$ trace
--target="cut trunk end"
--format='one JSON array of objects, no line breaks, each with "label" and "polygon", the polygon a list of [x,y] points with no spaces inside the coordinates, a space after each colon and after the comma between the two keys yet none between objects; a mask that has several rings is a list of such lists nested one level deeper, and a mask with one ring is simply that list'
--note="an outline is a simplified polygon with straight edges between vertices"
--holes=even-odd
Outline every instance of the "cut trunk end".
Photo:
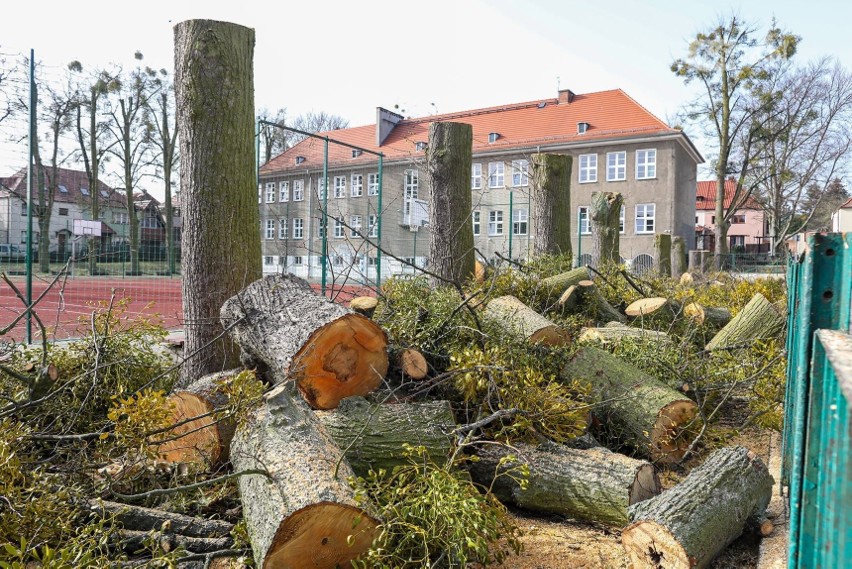
[{"label": "cut trunk end", "polygon": [[641,521],[630,525],[622,532],[622,542],[634,568],[663,569],[691,569],[695,566],[691,561],[687,553],[665,526],[652,521]]},{"label": "cut trunk end", "polygon": [[675,463],[682,459],[691,443],[694,435],[692,424],[697,414],[697,404],[691,400],[685,399],[671,402],[661,409],[651,433],[651,459],[656,462],[663,463]]}]

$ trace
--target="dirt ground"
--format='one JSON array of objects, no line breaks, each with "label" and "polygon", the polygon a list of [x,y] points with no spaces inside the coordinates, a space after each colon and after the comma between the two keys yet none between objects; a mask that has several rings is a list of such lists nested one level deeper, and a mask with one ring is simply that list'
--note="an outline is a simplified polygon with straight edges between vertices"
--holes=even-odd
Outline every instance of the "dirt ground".
[{"label": "dirt ground", "polygon": [[[524,551],[519,556],[511,556],[501,567],[512,569],[629,569],[629,562],[620,543],[620,533],[573,522],[557,517],[536,517],[514,510],[512,515],[523,532]],[[756,569],[760,538],[753,535],[743,535],[729,546],[712,564],[710,569]],[[744,431],[725,444],[744,446],[757,454],[768,464],[770,431],[755,428]],[[660,477],[664,487],[669,487],[676,482],[676,477],[664,475]],[[702,461],[698,459],[688,467],[696,466]]]}]

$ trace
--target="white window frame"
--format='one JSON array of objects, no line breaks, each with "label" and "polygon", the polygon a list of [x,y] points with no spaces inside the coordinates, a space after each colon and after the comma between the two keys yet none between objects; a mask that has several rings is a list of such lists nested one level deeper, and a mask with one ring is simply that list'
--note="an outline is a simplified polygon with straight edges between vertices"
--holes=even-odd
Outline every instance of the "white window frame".
[{"label": "white window frame", "polygon": [[619,234],[626,234],[626,206],[622,204],[621,206],[619,220]]},{"label": "white window frame", "polygon": [[378,237],[378,215],[368,215],[369,231],[369,237],[374,238]]},{"label": "white window frame", "polygon": [[294,180],[293,185],[293,201],[303,201],[304,197],[304,180]]},{"label": "white window frame", "polygon": [[275,203],[275,186],[276,186],[275,182],[267,182],[265,189],[265,199],[266,203]]},{"label": "white window frame", "polygon": [[503,162],[488,162],[488,188],[502,188],[505,184],[505,166]]},{"label": "white window frame", "polygon": [[317,178],[317,182],[318,198],[321,200],[327,199],[326,198],[327,178],[321,176]]},{"label": "white window frame", "polygon": [[258,204],[264,203],[263,202],[263,184],[259,182],[258,187],[258,193],[257,191],[258,197]]},{"label": "white window frame", "polygon": [[303,218],[293,218],[293,227],[292,231],[293,235],[293,238],[300,239],[304,237],[304,222]]},{"label": "white window frame", "polygon": [[472,213],[472,217],[473,235],[478,237],[481,233],[481,212],[478,210],[473,210]]},{"label": "white window frame", "polygon": [[513,187],[524,187],[529,185],[529,161],[525,159],[512,160],[512,183]]},{"label": "white window frame", "polygon": [[361,237],[362,219],[362,215],[350,215],[350,237]]},{"label": "white window frame", "polygon": [[296,266],[302,266],[303,264],[303,256],[299,255],[295,256],[293,256],[293,265]]},{"label": "white window frame", "polygon": [[652,179],[656,179],[656,149],[640,149],[636,151],[636,180]]},{"label": "white window frame", "polygon": [[635,207],[635,230],[636,234],[653,234],[656,228],[655,219],[656,210],[655,203],[650,203],[646,204],[637,204]]},{"label": "white window frame", "polygon": [[281,181],[279,184],[279,202],[288,202],[290,193],[289,188],[289,181]]},{"label": "white window frame", "polygon": [[346,176],[334,176],[334,198],[344,198],[346,195]]},{"label": "white window frame", "polygon": [[419,173],[417,169],[406,169],[404,172],[404,215],[407,220],[410,216],[411,200],[418,198],[419,180]]},{"label": "white window frame", "polygon": [[367,196],[374,196],[378,195],[379,177],[377,172],[369,173],[368,175]]},{"label": "white window frame", "polygon": [[498,236],[503,235],[503,210],[490,210],[489,215],[488,236]]},{"label": "white window frame", "polygon": [[579,161],[578,183],[592,183],[597,182],[597,154],[583,154],[578,157]]},{"label": "white window frame", "polygon": [[471,189],[474,190],[478,189],[482,189],[482,178],[483,174],[482,169],[482,163],[473,163],[471,169]]},{"label": "white window frame", "polygon": [[274,240],[275,236],[275,219],[267,219],[265,222],[265,240]]},{"label": "white window frame", "polygon": [[513,223],[512,227],[513,235],[528,235],[529,214],[527,209],[517,209],[513,211]]},{"label": "white window frame", "polygon": [[578,206],[578,217],[579,231],[581,235],[591,235],[591,222],[589,216],[590,210],[590,206]]},{"label": "white window frame", "polygon": [[339,217],[334,219],[334,238],[345,238],[345,229],[344,222],[342,218]]},{"label": "white window frame", "polygon": [[607,182],[620,181],[626,181],[626,151],[608,152],[607,155]]},{"label": "white window frame", "polygon": [[283,240],[288,238],[288,228],[289,226],[287,218],[283,218],[279,220],[279,239]]},{"label": "white window frame", "polygon": [[350,197],[361,197],[363,194],[363,174],[351,174],[350,193]]}]

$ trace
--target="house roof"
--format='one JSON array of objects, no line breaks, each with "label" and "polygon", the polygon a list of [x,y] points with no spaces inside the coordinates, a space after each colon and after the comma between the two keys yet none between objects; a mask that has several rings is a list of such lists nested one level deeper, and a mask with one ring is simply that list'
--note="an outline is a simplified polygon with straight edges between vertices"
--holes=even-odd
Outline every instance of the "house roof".
[{"label": "house roof", "polygon": [[[381,145],[377,145],[376,125],[361,126],[318,133],[329,139],[383,154],[385,160],[403,160],[424,156],[423,150],[416,150],[416,142],[428,142],[430,125],[434,122],[463,122],[473,125],[473,154],[525,149],[534,151],[539,147],[583,145],[618,140],[652,137],[669,137],[680,140],[699,164],[704,160],[683,132],[668,126],[620,89],[594,93],[573,95],[569,98],[560,91],[560,97],[417,118],[401,118]],[[324,140],[308,137],[260,167],[263,174],[299,169],[318,169],[323,166]],[[329,164],[338,167],[372,163],[377,157],[367,152],[353,158],[353,148],[329,143]],[[588,124],[586,132],[578,134],[578,123]],[[489,133],[497,133],[497,140],[489,142]],[[297,166],[295,158],[300,156],[305,158]]]},{"label": "house roof", "polygon": [[840,205],[838,209],[852,208],[852,198],[850,198],[842,204]]},{"label": "house roof", "polygon": [[[91,199],[88,177],[84,171],[75,170],[64,168],[57,168],[57,190],[54,196],[54,203],[85,203]],[[27,177],[27,169],[22,169],[8,177],[0,177],[0,184],[22,199],[26,199]],[[111,205],[122,205],[126,202],[123,195],[98,179],[99,193],[102,201],[115,202]],[[44,167],[46,179],[51,175],[52,168]]]},{"label": "house roof", "polygon": [[[715,210],[716,200],[717,180],[697,181],[696,196],[696,210]],[[736,179],[732,178],[728,178],[725,182],[725,186],[724,191],[725,197],[723,206],[726,210],[730,207],[736,191],[737,183]],[[738,209],[753,209],[757,210],[762,209],[758,203],[753,197],[749,196]]]}]

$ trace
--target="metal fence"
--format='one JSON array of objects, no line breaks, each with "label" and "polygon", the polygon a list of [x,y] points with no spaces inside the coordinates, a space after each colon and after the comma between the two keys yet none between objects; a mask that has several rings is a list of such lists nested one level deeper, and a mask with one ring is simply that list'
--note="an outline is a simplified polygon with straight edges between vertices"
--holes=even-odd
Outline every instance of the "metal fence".
[{"label": "metal fence", "polygon": [[791,569],[806,569],[852,567],[852,427],[849,418],[852,413],[852,337],[850,333],[850,306],[852,302],[852,234],[828,234],[809,237],[807,250],[799,258],[790,260],[787,274],[789,310],[787,348],[788,355],[782,466],[782,484],[788,487],[790,518],[788,565]]}]

